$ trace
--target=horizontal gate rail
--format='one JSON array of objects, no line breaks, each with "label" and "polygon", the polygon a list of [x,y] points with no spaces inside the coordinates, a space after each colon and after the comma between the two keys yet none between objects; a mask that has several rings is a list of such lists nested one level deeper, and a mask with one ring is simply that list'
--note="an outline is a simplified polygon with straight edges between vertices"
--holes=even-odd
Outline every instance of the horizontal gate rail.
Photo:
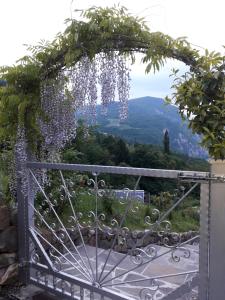
[{"label": "horizontal gate rail", "polygon": [[157,169],[141,168],[109,166],[93,165],[74,164],[52,163],[27,162],[26,165],[28,168],[35,169],[41,169],[64,170],[76,171],[87,172],[92,172],[103,173],[127,175],[162,178],[174,179],[183,178],[195,178],[200,180],[209,179],[209,172],[187,171],[175,170]]},{"label": "horizontal gate rail", "polygon": [[[107,289],[108,288],[103,288],[99,289],[99,287],[93,285],[81,279],[77,279],[70,275],[70,274],[62,272],[62,271],[56,273],[55,271],[49,269],[45,266],[40,264],[36,264],[31,262],[30,267],[35,269],[36,270],[44,273],[47,275],[58,276],[56,277],[62,280],[67,281],[68,281],[73,284],[89,291],[105,297],[107,297],[114,300],[131,300],[131,298],[126,296]],[[38,282],[36,278],[31,278],[31,282]],[[42,284],[42,288],[46,285]],[[40,286],[40,281],[39,284]]]}]

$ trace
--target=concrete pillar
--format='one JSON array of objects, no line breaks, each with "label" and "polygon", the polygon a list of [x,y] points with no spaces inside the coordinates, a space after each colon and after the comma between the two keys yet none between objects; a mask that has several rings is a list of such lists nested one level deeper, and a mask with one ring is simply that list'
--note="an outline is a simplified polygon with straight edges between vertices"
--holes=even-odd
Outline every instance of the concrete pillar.
[{"label": "concrete pillar", "polygon": [[[209,246],[209,300],[219,300],[225,299],[225,183],[212,180],[211,185],[210,193],[209,222],[209,233],[210,237]],[[210,161],[211,165],[211,171],[212,175],[225,175],[225,160],[217,160],[215,161]]]}]

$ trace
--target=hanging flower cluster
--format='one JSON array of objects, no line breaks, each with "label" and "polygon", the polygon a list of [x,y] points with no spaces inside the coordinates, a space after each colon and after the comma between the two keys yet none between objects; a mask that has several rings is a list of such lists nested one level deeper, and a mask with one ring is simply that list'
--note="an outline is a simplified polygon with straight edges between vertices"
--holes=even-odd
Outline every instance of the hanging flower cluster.
[{"label": "hanging flower cluster", "polygon": [[[26,163],[29,159],[32,161],[37,161],[37,158],[31,153],[28,154],[28,147],[26,138],[25,133],[25,128],[19,125],[17,129],[17,140],[15,148],[14,159],[13,165],[11,168],[11,172],[10,189],[12,194],[16,199],[16,195],[18,180],[20,180],[21,190],[24,196],[28,196],[28,192],[29,194],[29,199],[34,199],[35,196],[38,190],[38,186],[32,181],[30,181],[29,192],[28,190],[28,185],[29,171],[26,167]],[[37,169],[33,171],[38,181],[43,187],[47,180],[47,175],[46,170]]]},{"label": "hanging flower cluster", "polygon": [[116,100],[116,88],[118,92],[118,98],[120,102],[120,118],[124,120],[127,116],[127,102],[129,98],[130,80],[128,64],[125,57],[120,55],[116,52],[111,52],[109,53],[99,53],[92,61],[87,57],[83,57],[75,66],[71,71],[72,94],[78,109],[82,108],[87,116],[95,119],[96,115],[96,107],[98,96],[98,90],[100,90],[100,98],[102,106],[102,112],[107,113],[107,106]]},{"label": "hanging flower cluster", "polygon": [[118,75],[117,85],[118,93],[120,104],[120,119],[122,120],[127,118],[128,108],[128,102],[130,86],[130,79],[129,70],[126,65],[123,59],[123,57],[119,56],[117,62],[117,71]]},{"label": "hanging flower cluster", "polygon": [[24,195],[27,195],[27,174],[28,176],[27,170],[24,166],[24,165],[27,160],[27,144],[25,136],[25,129],[22,125],[18,125],[17,131],[16,144],[14,150],[14,158],[13,162],[11,166],[9,166],[10,170],[10,186],[9,186],[11,194],[16,198],[17,190],[17,184],[19,179],[21,179],[21,187]]},{"label": "hanging flower cluster", "polygon": [[74,107],[76,111],[82,109],[92,120],[95,119],[96,114],[97,96],[98,98],[97,91],[97,77],[96,77],[98,66],[95,60],[91,62],[88,57],[83,57],[81,61],[80,61],[70,70],[69,75],[70,82],[72,87],[71,89],[71,93],[74,103]]},{"label": "hanging flower cluster", "polygon": [[117,61],[116,57],[114,53],[111,54],[106,56],[104,55],[100,55],[99,60],[99,67],[101,71],[99,75],[99,83],[101,87],[101,91],[102,109],[102,113],[107,112],[107,105],[112,102],[115,101],[116,81],[117,77]]},{"label": "hanging flower cluster", "polygon": [[58,152],[68,141],[75,137],[76,122],[74,114],[75,106],[73,102],[67,94],[66,85],[66,78],[63,72],[61,72],[56,79],[57,80],[42,83],[41,90],[40,94],[41,106],[43,113],[43,118],[39,120],[39,124],[40,130],[44,140],[42,147],[42,151],[47,157],[51,159],[54,154]]}]

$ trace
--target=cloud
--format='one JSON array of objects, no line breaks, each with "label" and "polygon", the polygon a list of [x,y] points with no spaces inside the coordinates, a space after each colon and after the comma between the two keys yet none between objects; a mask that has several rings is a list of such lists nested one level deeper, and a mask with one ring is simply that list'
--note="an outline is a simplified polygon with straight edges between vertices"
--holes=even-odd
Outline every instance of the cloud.
[{"label": "cloud", "polygon": [[151,76],[134,76],[136,75],[132,76],[130,96],[132,98],[134,98],[146,96],[153,96],[163,98],[167,95],[171,93],[170,90],[171,82],[168,76],[157,75]]},{"label": "cloud", "polygon": [[134,98],[146,96],[152,96],[157,97],[164,98],[171,95],[173,91],[171,89],[173,82],[173,78],[170,76],[172,68],[179,69],[180,73],[184,73],[187,69],[184,64],[179,62],[170,60],[159,72],[153,73],[145,74],[145,67],[139,63],[132,66],[131,77],[131,85],[130,98]]}]

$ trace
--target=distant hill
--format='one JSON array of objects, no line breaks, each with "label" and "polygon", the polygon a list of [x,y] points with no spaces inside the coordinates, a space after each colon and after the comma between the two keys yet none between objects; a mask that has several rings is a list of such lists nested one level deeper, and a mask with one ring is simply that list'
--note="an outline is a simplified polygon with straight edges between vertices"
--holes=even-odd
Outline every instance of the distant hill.
[{"label": "distant hill", "polygon": [[122,122],[119,118],[119,103],[117,102],[109,105],[107,117],[101,114],[101,107],[98,105],[97,112],[97,123],[99,132],[107,133],[124,138],[126,140],[132,143],[140,143],[147,144],[162,145],[163,137],[163,133],[166,128],[169,132],[171,150],[185,154],[191,157],[196,157],[207,158],[207,152],[199,146],[200,137],[198,135],[194,135],[188,127],[188,123],[183,121],[180,116],[176,107],[172,105],[166,105],[163,99],[151,97],[144,97],[140,98],[129,100],[128,105],[128,118]]}]

